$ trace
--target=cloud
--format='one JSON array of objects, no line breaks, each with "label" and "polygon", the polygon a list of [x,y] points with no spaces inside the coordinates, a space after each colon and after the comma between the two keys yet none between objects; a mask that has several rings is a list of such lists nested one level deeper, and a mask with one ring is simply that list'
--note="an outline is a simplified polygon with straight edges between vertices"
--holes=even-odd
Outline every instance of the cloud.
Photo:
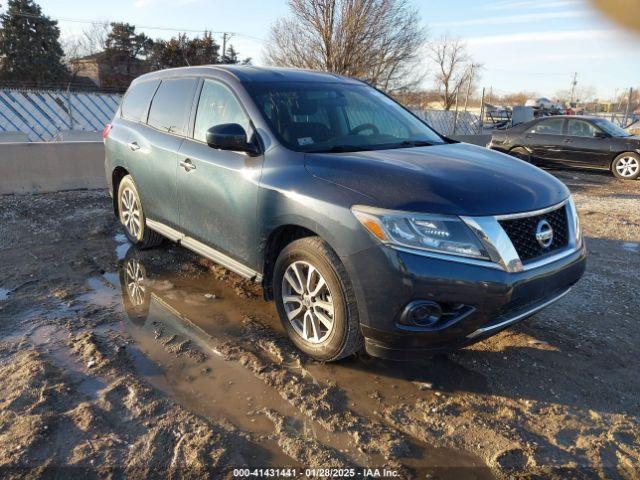
[{"label": "cloud", "polygon": [[194,3],[201,0],[134,0],[134,7],[141,9],[146,8],[150,6],[156,5],[179,6]]},{"label": "cloud", "polygon": [[586,17],[591,13],[587,11],[565,11],[563,12],[554,12],[530,13],[517,15],[488,17],[465,20],[458,20],[446,22],[432,23],[431,26],[438,27],[456,27],[476,25],[498,25],[522,23],[526,23],[547,20],[574,18]]},{"label": "cloud", "polygon": [[498,10],[521,9],[557,9],[579,5],[585,3],[578,0],[539,1],[532,0],[507,0],[484,6],[484,10]]},{"label": "cloud", "polygon": [[606,30],[586,29],[584,30],[560,31],[536,32],[481,36],[464,38],[465,42],[471,46],[479,46],[521,43],[554,42],[574,40],[583,40],[610,39],[617,38],[619,33],[614,30]]},{"label": "cloud", "polygon": [[597,52],[579,52],[557,53],[546,53],[538,55],[532,55],[527,58],[528,61],[557,62],[563,62],[581,60],[606,60],[614,58],[623,58],[633,53],[633,51],[623,51],[611,52],[607,51]]}]

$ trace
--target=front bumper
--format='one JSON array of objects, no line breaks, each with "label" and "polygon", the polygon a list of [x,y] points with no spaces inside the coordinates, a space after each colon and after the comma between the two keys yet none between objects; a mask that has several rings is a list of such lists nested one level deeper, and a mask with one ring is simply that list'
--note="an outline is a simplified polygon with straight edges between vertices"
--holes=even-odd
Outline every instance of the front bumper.
[{"label": "front bumper", "polygon": [[[453,350],[474,343],[534,314],[563,296],[583,275],[586,264],[586,250],[583,246],[564,257],[536,268],[514,272],[460,263],[385,248],[372,248],[344,259],[346,266],[351,272],[359,308],[360,321],[368,353],[374,356],[392,359],[416,359],[426,354]],[[426,300],[446,304],[463,304],[473,310],[458,321],[449,322],[441,328],[429,328],[428,332],[417,328],[408,329],[397,323],[406,305],[414,300]]]}]

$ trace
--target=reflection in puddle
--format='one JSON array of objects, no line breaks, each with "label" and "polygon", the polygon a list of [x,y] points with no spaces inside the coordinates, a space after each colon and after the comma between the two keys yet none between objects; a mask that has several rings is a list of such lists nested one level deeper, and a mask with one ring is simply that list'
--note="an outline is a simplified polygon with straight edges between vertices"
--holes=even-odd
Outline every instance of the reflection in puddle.
[{"label": "reflection in puddle", "polygon": [[[302,380],[316,386],[337,385],[341,393],[333,401],[337,402],[336,413],[346,408],[358,414],[363,420],[385,424],[384,417],[377,412],[400,401],[411,404],[431,393],[421,391],[414,382],[424,379],[424,366],[383,362],[363,356],[332,364],[319,364],[285,348],[273,347],[274,342],[288,342],[274,306],[259,299],[241,298],[229,284],[208,273],[193,271],[187,273],[169,257],[172,252],[146,253],[130,248],[121,262],[118,274],[106,273],[88,280],[89,292],[78,299],[83,302],[106,308],[123,308],[126,314],[120,326],[135,340],[137,348],[128,348],[139,374],[160,390],[173,397],[191,411],[218,420],[225,419],[245,431],[264,436],[264,447],[272,453],[274,465],[292,464],[289,457],[282,459],[282,449],[273,433],[274,423],[265,412],[270,411],[288,419],[288,425],[303,438],[312,439],[335,450],[357,465],[379,464],[384,461],[380,456],[365,453],[348,428],[331,431],[313,417],[306,412],[284,387],[273,387],[242,362],[225,359],[220,348],[229,349],[229,345],[247,347],[264,360],[266,370],[278,375],[288,371],[301,376]],[[446,449],[436,449],[421,445],[414,448],[413,457],[402,462],[413,467],[478,465],[475,460]],[[248,335],[246,318],[257,318],[268,334]],[[448,381],[444,378],[430,378],[434,385]]]},{"label": "reflection in puddle", "polygon": [[118,260],[123,260],[125,257],[127,252],[132,246],[125,235],[120,233],[116,235],[115,234],[114,239],[118,244],[116,248],[116,256]]},{"label": "reflection in puddle", "polygon": [[[245,315],[254,313],[255,306],[247,305],[246,299],[240,299],[230,287],[211,278],[197,280],[177,277],[170,279],[152,278],[148,275],[146,266],[139,260],[137,251],[133,250],[122,263],[118,274],[107,273],[91,278],[86,282],[91,291],[78,298],[82,302],[104,307],[124,307],[126,319],[122,326],[135,341],[139,350],[129,349],[139,375],[143,376],[155,387],[174,397],[193,412],[217,419],[226,419],[241,429],[258,434],[272,434],[275,425],[262,411],[269,410],[296,421],[292,423],[304,434],[349,454],[356,463],[366,463],[366,456],[350,445],[347,433],[332,433],[307,418],[283,399],[279,393],[267,385],[239,362],[225,360],[216,347],[221,342],[232,342],[242,329],[241,320]],[[265,446],[276,458],[282,453],[275,440],[266,442]],[[149,369],[148,362],[158,366]],[[290,464],[292,459],[279,459]],[[144,362],[139,357],[151,359]]]},{"label": "reflection in puddle", "polygon": [[0,289],[0,301],[6,301],[8,298],[11,292],[9,289],[1,288]]}]

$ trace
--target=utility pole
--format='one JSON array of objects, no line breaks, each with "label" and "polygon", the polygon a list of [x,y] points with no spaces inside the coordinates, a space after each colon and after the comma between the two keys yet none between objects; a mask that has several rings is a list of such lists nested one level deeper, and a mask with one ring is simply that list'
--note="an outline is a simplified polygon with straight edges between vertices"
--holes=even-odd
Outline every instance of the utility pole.
[{"label": "utility pole", "polygon": [[470,69],[470,71],[468,79],[467,88],[464,107],[464,112],[466,112],[467,111],[468,101],[470,93],[471,84],[473,76],[474,69],[476,65],[475,64],[471,64]]},{"label": "utility pole", "polygon": [[573,79],[571,83],[570,104],[570,107],[574,100],[575,90],[577,83],[577,72],[574,72],[573,77]]},{"label": "utility pole", "polygon": [[485,107],[485,87],[483,87],[482,92],[481,104],[480,117],[479,131],[478,134],[482,134],[483,132],[484,119]]},{"label": "utility pole", "polygon": [[226,55],[226,45],[228,34],[227,32],[223,32],[222,49],[222,57],[221,59],[224,63],[224,59]]},{"label": "utility pole", "polygon": [[631,109],[633,92],[633,88],[631,86],[629,89],[629,93],[627,105],[625,112],[624,118],[621,126],[624,128],[627,126],[627,121],[631,113]]}]

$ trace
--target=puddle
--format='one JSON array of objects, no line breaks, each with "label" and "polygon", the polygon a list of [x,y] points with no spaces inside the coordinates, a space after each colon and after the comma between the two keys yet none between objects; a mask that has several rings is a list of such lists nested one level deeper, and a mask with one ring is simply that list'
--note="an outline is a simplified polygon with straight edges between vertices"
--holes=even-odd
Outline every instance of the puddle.
[{"label": "puddle", "polygon": [[[338,449],[358,463],[366,463],[367,457],[351,445],[349,434],[331,432],[305,417],[271,388],[239,363],[225,360],[210,339],[215,336],[216,341],[231,340],[240,328],[240,321],[245,313],[237,307],[242,303],[227,285],[221,284],[212,289],[202,284],[196,292],[177,287],[170,281],[145,279],[147,297],[137,297],[135,290],[130,297],[122,291],[118,274],[108,273],[88,279],[89,292],[79,297],[79,301],[102,307],[125,307],[127,320],[121,326],[135,341],[136,349],[128,348],[138,374],[158,389],[173,397],[184,406],[195,413],[216,419],[226,419],[242,430],[260,434],[271,434],[275,425],[259,410],[266,409],[272,410],[283,416],[297,420],[296,424],[306,436],[311,436],[320,442]],[[163,342],[177,334],[182,339],[187,339],[208,355],[207,359],[197,363],[176,356]],[[281,451],[274,440],[266,448],[277,458]],[[191,321],[187,314],[199,311],[197,324]],[[212,291],[218,291],[214,300],[204,296]],[[103,328],[100,333],[105,334],[109,331]],[[46,336],[48,332],[41,332],[39,336]],[[181,284],[181,279],[172,279]],[[162,330],[162,338],[157,337]],[[170,341],[170,349],[175,345]]]},{"label": "puddle", "polygon": [[[217,347],[227,342],[234,345],[247,328],[243,322],[246,317],[258,318],[271,335],[285,341],[286,337],[273,303],[239,297],[230,285],[210,274],[185,275],[172,260],[158,266],[158,254],[146,254],[128,249],[119,272],[93,277],[86,282],[91,291],[79,297],[78,301],[102,307],[123,309],[126,315],[117,328],[124,330],[135,340],[135,348],[127,348],[139,373],[153,385],[193,412],[217,420],[226,419],[240,429],[257,434],[272,434],[275,425],[260,410],[269,409],[292,421],[293,429],[304,438],[311,438],[337,451],[355,464],[365,466],[385,462],[380,456],[365,454],[349,431],[332,432],[285,400],[287,393],[278,391],[239,362],[224,360]],[[304,381],[319,385],[335,384],[346,396],[347,407],[363,419],[385,424],[386,420],[378,411],[395,403],[411,404],[434,393],[421,391],[414,382],[427,380],[436,387],[441,383],[452,383],[446,374],[425,376],[425,365],[389,363],[367,357],[348,359],[340,363],[325,364],[309,361],[289,363],[261,345],[260,354],[277,369],[287,369],[304,376]],[[447,449],[431,448],[416,441],[411,458],[402,460],[403,464],[416,468],[451,466],[484,466],[472,457]],[[277,458],[282,458],[282,448],[270,439],[263,446]],[[192,358],[188,345],[208,354],[206,359]],[[446,366],[437,370],[457,374]],[[39,337],[46,338],[51,332],[38,332]],[[161,255],[169,256],[171,252],[164,251]],[[141,260],[146,255],[149,262]]]},{"label": "puddle", "polygon": [[123,260],[125,257],[127,252],[132,246],[125,235],[121,233],[114,235],[114,239],[118,244],[115,250],[116,250],[116,256],[118,260]]},{"label": "puddle", "polygon": [[0,288],[0,301],[4,301],[8,300],[11,290],[3,288]]},{"label": "puddle", "polygon": [[621,245],[623,249],[631,252],[636,252],[640,251],[640,245],[639,243],[631,242],[625,242]]},{"label": "puddle", "polygon": [[117,274],[107,272],[103,275],[90,278],[87,281],[87,285],[90,289],[90,291],[78,297],[78,301],[104,307],[111,307],[117,304],[119,296],[116,292],[116,289],[119,289],[119,280]]}]

